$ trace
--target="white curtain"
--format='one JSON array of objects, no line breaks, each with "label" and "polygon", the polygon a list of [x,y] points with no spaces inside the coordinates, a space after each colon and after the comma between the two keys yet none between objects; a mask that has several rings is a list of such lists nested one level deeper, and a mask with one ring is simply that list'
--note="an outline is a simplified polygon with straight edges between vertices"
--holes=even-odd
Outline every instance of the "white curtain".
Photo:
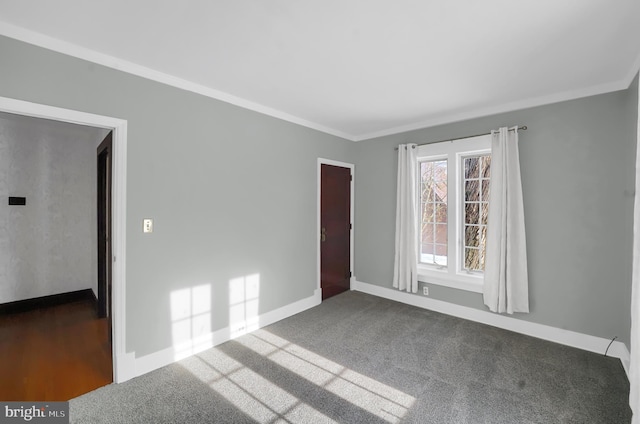
[{"label": "white curtain", "polygon": [[486,250],[483,295],[485,304],[491,311],[499,313],[529,312],[526,245],[523,202],[519,160],[517,127],[510,128],[504,127],[491,133],[492,141],[492,151],[489,208],[486,242]]},{"label": "white curtain", "polygon": [[418,235],[417,212],[418,203],[417,178],[417,149],[415,144],[407,144],[398,146],[398,166],[397,187],[396,220],[395,255],[394,266],[393,287],[415,293],[418,289],[417,272],[417,245]]},{"label": "white curtain", "polygon": [[630,405],[633,412],[632,424],[640,424],[640,195],[638,191],[640,188],[640,113],[638,119],[638,131],[637,135],[638,139],[636,149],[636,178],[635,185],[636,189],[634,205],[633,252],[632,290],[631,307],[631,326],[630,367],[629,371],[630,389]]}]

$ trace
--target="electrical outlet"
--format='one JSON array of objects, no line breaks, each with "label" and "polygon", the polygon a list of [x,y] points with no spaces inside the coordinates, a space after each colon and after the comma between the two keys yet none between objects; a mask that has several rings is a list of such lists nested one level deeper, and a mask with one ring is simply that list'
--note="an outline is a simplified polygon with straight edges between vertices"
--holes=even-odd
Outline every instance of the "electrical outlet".
[{"label": "electrical outlet", "polygon": [[429,294],[429,287],[425,286],[423,286],[423,295],[428,296]]},{"label": "electrical outlet", "polygon": [[153,220],[151,219],[144,219],[143,222],[143,232],[145,233],[149,233],[153,232]]}]

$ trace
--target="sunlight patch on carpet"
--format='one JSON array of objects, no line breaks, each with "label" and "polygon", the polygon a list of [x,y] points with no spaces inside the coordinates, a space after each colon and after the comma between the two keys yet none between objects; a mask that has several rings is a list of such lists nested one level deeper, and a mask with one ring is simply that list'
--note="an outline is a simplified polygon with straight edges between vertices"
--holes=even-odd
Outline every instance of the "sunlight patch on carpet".
[{"label": "sunlight patch on carpet", "polygon": [[288,422],[294,424],[300,424],[312,422],[337,423],[333,420],[299,399],[295,396],[217,349],[212,349],[202,354],[192,357],[180,364],[236,407],[257,422],[262,423]]},{"label": "sunlight patch on carpet", "polygon": [[286,340],[263,329],[257,331],[238,341],[248,348],[304,378],[309,381],[346,400],[354,405],[391,423],[400,421],[405,415],[415,402],[415,398],[403,392],[352,370]]}]

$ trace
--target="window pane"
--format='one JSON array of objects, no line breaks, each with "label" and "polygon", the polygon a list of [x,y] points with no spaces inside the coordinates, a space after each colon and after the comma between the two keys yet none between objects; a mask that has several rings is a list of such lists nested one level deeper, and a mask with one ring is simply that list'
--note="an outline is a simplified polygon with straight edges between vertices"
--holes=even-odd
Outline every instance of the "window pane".
[{"label": "window pane", "polygon": [[429,225],[428,228],[423,228],[422,233],[422,253],[433,253],[433,245],[435,242],[435,232],[433,229],[433,225]]},{"label": "window pane", "polygon": [[488,204],[486,203],[482,203],[481,206],[481,224],[483,225],[487,225],[488,221]]},{"label": "window pane", "polygon": [[433,161],[433,180],[438,182],[443,180],[446,184],[447,178],[447,161],[445,160],[441,160],[437,161]]},{"label": "window pane", "polygon": [[476,224],[478,223],[479,215],[479,204],[477,203],[469,203],[465,204],[465,223]]},{"label": "window pane", "polygon": [[490,176],[491,155],[486,155],[481,157],[482,169],[482,177],[485,178],[489,178]]},{"label": "window pane", "polygon": [[480,227],[473,225],[474,226],[466,225],[465,228],[465,247],[479,247],[480,243]]},{"label": "window pane", "polygon": [[420,262],[437,265],[447,265],[447,198],[448,194],[447,179],[447,160],[436,160],[434,161],[425,161],[420,163],[421,181],[421,233]]},{"label": "window pane", "polygon": [[480,255],[479,262],[479,270],[484,271],[485,267],[486,242],[486,231],[487,227],[483,226],[482,228],[481,237]]},{"label": "window pane", "polygon": [[423,182],[425,181],[429,181],[433,179],[433,162],[421,162],[420,165],[420,170]]},{"label": "window pane", "polygon": [[469,180],[465,182],[465,201],[477,201],[480,199],[479,194],[479,180]]},{"label": "window pane", "polygon": [[429,223],[434,222],[434,215],[435,205],[432,203],[422,203],[422,222],[425,223]]},{"label": "window pane", "polygon": [[484,263],[481,259],[480,249],[474,248],[465,248],[465,269],[476,271],[484,270]]},{"label": "window pane", "polygon": [[447,223],[447,204],[445,203],[435,203],[435,222],[442,223]]},{"label": "window pane", "polygon": [[436,224],[435,227],[436,234],[435,235],[435,239],[436,243],[438,243],[446,245],[447,243],[447,225],[446,223],[444,224]]},{"label": "window pane", "polygon": [[425,254],[421,254],[420,261],[422,263],[430,264],[434,265],[443,266],[447,266],[447,257],[434,254],[430,254],[424,253]]},{"label": "window pane", "polygon": [[435,231],[434,224],[423,224],[422,229],[422,244],[433,244],[435,241]]},{"label": "window pane", "polygon": [[435,201],[443,202],[447,203],[447,184],[446,180],[444,181],[440,181],[435,183],[435,187],[434,192]]},{"label": "window pane", "polygon": [[463,203],[464,221],[461,225],[464,233],[463,245],[464,253],[464,269],[472,271],[483,271],[486,239],[486,228],[488,217],[488,205],[490,186],[489,182],[491,159],[490,155],[480,155],[473,157],[468,157],[464,159],[463,185],[464,193]]},{"label": "window pane", "polygon": [[464,163],[464,171],[465,179],[474,178],[479,178],[479,173],[480,161],[478,157],[471,157],[469,158],[465,158]]},{"label": "window pane", "polygon": [[431,180],[430,182],[426,182],[422,184],[421,191],[421,197],[423,202],[433,202],[434,200],[434,195],[435,191],[434,188],[433,183]]},{"label": "window pane", "polygon": [[479,246],[481,250],[482,254],[483,257],[486,245],[487,225],[479,226],[480,230],[480,244]]},{"label": "window pane", "polygon": [[446,265],[447,257],[447,245],[445,244],[435,244],[436,262],[439,265]]},{"label": "window pane", "polygon": [[489,180],[484,179],[486,180],[482,180],[481,193],[481,200],[484,201],[488,202],[489,200],[489,189],[490,185],[489,184]]}]

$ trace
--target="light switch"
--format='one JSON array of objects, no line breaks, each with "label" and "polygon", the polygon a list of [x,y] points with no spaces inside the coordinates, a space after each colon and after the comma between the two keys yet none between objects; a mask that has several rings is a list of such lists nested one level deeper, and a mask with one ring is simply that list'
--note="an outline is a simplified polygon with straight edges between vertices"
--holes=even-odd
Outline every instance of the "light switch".
[{"label": "light switch", "polygon": [[146,233],[152,233],[153,231],[153,220],[151,219],[144,219],[143,222],[143,232]]}]

